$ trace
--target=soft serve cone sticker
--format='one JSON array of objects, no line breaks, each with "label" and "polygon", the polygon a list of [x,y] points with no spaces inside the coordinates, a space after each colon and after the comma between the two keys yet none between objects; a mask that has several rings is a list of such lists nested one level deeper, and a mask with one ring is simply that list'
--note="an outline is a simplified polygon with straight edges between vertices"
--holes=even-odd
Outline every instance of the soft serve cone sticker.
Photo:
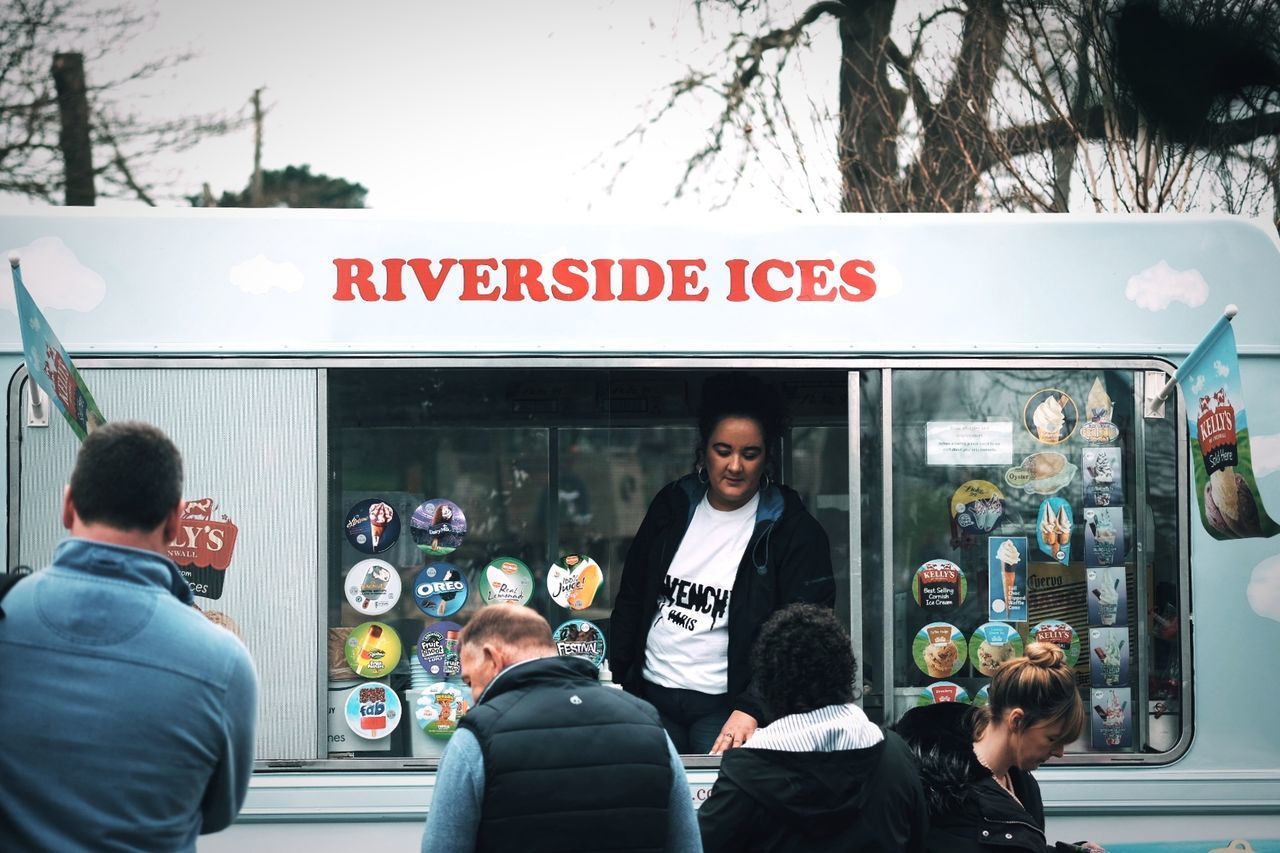
[{"label": "soft serve cone sticker", "polygon": [[1063,443],[1073,434],[1077,426],[1078,416],[1076,405],[1073,399],[1063,391],[1051,388],[1039,391],[1028,400],[1024,408],[1024,426],[1037,441],[1052,445]]}]

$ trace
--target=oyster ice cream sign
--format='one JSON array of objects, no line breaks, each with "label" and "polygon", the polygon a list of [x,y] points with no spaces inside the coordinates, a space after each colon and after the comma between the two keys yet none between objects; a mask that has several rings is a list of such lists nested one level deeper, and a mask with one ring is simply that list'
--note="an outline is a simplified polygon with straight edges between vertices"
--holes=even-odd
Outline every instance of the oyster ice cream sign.
[{"label": "oyster ice cream sign", "polygon": [[1266,514],[1252,469],[1250,442],[1234,334],[1228,317],[1223,316],[1176,373],[1188,405],[1188,423],[1197,495],[1204,527],[1215,538],[1221,540],[1271,536],[1280,531],[1280,526]]}]

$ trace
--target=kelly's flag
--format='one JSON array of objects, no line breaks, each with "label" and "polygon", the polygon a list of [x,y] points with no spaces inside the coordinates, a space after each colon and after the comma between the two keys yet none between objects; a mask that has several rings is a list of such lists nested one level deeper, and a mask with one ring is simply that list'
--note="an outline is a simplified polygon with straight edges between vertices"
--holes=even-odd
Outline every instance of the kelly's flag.
[{"label": "kelly's flag", "polygon": [[17,256],[9,256],[26,364],[31,380],[42,388],[62,414],[78,437],[83,440],[90,430],[106,422],[79,373],[24,285]]},{"label": "kelly's flag", "polygon": [[1251,453],[1235,338],[1228,315],[1223,315],[1178,370],[1177,377],[1186,401],[1195,485],[1203,523],[1210,535],[1221,540],[1271,536],[1280,531],[1280,526],[1266,514],[1251,466]]}]

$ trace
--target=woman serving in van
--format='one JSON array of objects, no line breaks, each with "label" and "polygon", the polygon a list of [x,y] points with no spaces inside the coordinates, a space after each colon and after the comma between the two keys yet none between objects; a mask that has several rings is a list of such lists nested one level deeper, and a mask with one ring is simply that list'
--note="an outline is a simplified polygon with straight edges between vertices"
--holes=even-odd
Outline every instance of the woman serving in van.
[{"label": "woman serving in van", "polygon": [[793,490],[779,484],[771,474],[778,454],[785,421],[780,395],[762,380],[740,374],[723,374],[707,380],[702,391],[694,472],[664,487],[653,500],[627,555],[611,621],[610,667],[624,688],[654,704],[679,753],[719,753],[742,744],[755,730],[763,714],[753,687],[748,653],[762,624],[775,611],[795,601],[834,606],[834,584],[827,536]]}]

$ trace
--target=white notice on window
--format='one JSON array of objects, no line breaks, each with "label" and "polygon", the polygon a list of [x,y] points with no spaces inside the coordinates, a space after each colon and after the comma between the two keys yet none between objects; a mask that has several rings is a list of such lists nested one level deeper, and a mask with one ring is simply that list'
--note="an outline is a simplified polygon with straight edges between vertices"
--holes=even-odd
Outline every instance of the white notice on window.
[{"label": "white notice on window", "polygon": [[1013,461],[1013,423],[1009,421],[995,422],[939,421],[927,423],[927,464],[955,466],[964,465],[1011,465]]}]

